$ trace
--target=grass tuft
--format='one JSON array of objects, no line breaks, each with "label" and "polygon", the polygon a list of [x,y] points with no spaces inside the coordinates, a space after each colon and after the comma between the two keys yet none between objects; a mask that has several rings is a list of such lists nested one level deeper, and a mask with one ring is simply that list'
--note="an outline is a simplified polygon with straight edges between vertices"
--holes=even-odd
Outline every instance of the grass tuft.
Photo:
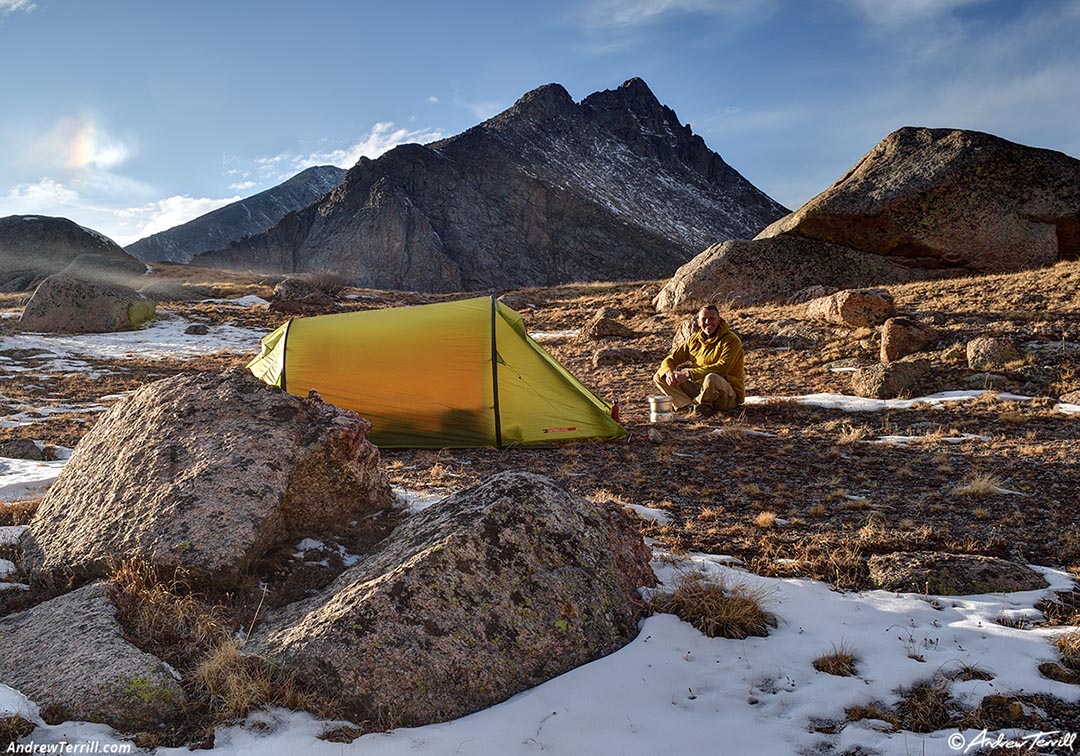
[{"label": "grass tuft", "polygon": [[758,528],[767,529],[777,527],[777,513],[770,511],[763,511],[758,513],[754,519],[754,523]]},{"label": "grass tuft", "polygon": [[283,706],[292,709],[307,709],[318,708],[316,699],[299,688],[292,677],[281,673],[264,660],[253,655],[245,655],[236,640],[230,637],[223,640],[207,654],[195,669],[194,679],[204,693],[215,722],[225,722],[244,717],[253,711],[271,705]]},{"label": "grass tuft", "polygon": [[1055,639],[1054,644],[1062,656],[1063,665],[1075,671],[1080,671],[1080,628],[1060,635]]},{"label": "grass tuft", "polygon": [[671,613],[692,625],[708,637],[719,637],[742,639],[752,636],[764,637],[768,635],[769,628],[778,626],[776,617],[762,607],[764,597],[762,592],[742,584],[727,586],[721,581],[708,578],[700,574],[692,573],[683,575],[672,592],[656,594],[650,603],[651,610],[655,613]]},{"label": "grass tuft", "polygon": [[1002,484],[1000,480],[986,473],[976,473],[971,476],[963,483],[957,486],[954,490],[955,495],[965,496],[973,498],[983,498],[999,494],[1002,488]]},{"label": "grass tuft", "polygon": [[15,752],[17,747],[12,747],[33,732],[35,725],[22,717],[17,715],[0,717],[0,752]]},{"label": "grass tuft", "polygon": [[943,677],[936,677],[915,683],[911,688],[899,689],[900,700],[897,707],[903,728],[918,733],[934,732],[947,726],[956,707],[955,702],[952,700],[947,679]]},{"label": "grass tuft", "polygon": [[859,658],[855,651],[842,640],[839,647],[834,646],[832,652],[826,653],[819,656],[812,661],[813,667],[818,671],[837,676],[854,676]]}]

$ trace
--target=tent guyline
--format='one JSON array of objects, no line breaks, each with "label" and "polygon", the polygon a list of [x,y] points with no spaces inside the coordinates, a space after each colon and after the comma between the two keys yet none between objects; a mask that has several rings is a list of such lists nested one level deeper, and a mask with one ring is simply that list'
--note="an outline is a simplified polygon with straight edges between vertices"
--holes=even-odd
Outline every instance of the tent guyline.
[{"label": "tent guyline", "polygon": [[358,412],[372,423],[371,440],[379,446],[428,448],[538,445],[560,440],[619,437],[627,433],[611,416],[611,406],[594,394],[528,335],[520,315],[492,296],[466,300],[293,319],[263,338],[261,352],[247,367],[261,380],[303,397],[313,388],[329,403]]}]

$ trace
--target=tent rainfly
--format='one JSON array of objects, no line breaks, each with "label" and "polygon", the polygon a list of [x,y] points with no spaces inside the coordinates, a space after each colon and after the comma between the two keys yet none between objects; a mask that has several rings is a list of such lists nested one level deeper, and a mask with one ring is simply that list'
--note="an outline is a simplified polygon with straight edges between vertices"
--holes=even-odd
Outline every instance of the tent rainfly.
[{"label": "tent rainfly", "polygon": [[302,318],[288,321],[263,339],[261,353],[247,365],[255,377],[302,397],[314,388],[326,402],[357,412],[373,424],[369,437],[377,446],[426,448],[537,445],[568,439],[615,438],[627,433],[611,416],[611,406],[593,394],[527,334],[520,315],[491,296],[443,303]]}]

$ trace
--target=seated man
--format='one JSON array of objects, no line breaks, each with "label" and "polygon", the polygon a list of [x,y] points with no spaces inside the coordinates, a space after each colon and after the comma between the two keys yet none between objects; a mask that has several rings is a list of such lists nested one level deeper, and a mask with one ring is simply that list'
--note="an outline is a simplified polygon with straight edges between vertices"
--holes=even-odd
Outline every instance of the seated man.
[{"label": "seated man", "polygon": [[731,409],[743,403],[745,397],[744,360],[741,340],[729,328],[714,305],[708,305],[699,310],[696,320],[699,330],[664,359],[654,378],[654,383],[661,392],[672,397],[676,411],[686,410],[690,413],[710,416],[721,410]]}]

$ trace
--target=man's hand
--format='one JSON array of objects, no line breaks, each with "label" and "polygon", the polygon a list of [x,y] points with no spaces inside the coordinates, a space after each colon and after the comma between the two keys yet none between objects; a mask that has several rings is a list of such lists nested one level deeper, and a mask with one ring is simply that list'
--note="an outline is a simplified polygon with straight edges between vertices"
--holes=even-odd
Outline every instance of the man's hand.
[{"label": "man's hand", "polygon": [[664,378],[668,386],[679,386],[688,381],[689,379],[689,370],[676,370],[674,371],[668,371]]}]

